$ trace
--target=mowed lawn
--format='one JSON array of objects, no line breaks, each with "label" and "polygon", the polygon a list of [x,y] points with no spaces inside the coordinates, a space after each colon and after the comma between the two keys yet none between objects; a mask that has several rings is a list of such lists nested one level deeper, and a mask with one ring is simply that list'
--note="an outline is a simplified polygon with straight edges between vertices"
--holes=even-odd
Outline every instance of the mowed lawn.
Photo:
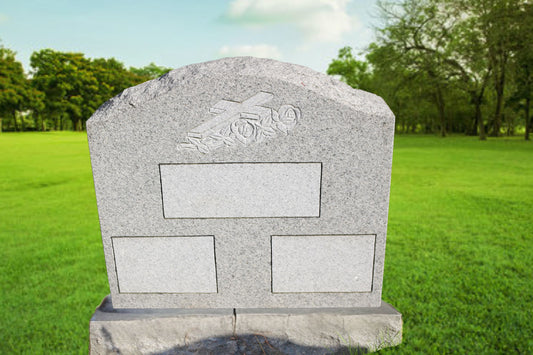
[{"label": "mowed lawn", "polygon": [[[404,316],[404,344],[381,353],[426,354],[524,354],[533,353],[533,143],[517,138],[480,141],[473,137],[396,136],[395,144],[383,299],[396,307]],[[88,353],[88,321],[96,306],[109,291],[100,236],[88,149],[85,133],[0,133],[0,354]]]}]

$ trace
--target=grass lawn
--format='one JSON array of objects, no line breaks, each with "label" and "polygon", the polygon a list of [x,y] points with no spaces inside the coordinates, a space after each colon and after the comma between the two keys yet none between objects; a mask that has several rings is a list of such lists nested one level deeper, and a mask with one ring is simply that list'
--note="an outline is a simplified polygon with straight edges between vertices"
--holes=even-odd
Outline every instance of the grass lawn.
[{"label": "grass lawn", "polygon": [[[397,308],[404,315],[404,338],[401,346],[381,351],[381,353],[428,354],[453,353],[486,354],[533,353],[533,143],[516,138],[479,141],[473,137],[451,137],[443,139],[424,136],[397,136],[395,145],[383,299]],[[99,230],[98,219],[85,133],[50,133],[0,134],[0,141],[0,320],[0,354],[44,353],[86,354],[88,349],[88,323],[94,309],[109,291]]]}]

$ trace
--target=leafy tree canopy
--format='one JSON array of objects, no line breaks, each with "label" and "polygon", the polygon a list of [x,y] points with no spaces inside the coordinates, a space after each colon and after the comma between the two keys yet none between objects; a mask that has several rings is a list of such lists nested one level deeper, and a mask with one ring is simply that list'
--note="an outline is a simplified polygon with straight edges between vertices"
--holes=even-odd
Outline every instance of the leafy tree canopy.
[{"label": "leafy tree canopy", "polygon": [[530,70],[533,66],[532,46],[533,40],[533,3],[521,0],[402,0],[402,1],[378,1],[383,25],[377,29],[377,41],[367,48],[365,61],[353,58],[350,47],[343,47],[329,65],[328,74],[339,75],[343,81],[354,87],[372,91],[384,97],[397,116],[397,130],[402,131],[439,131],[443,137],[450,131],[477,134],[484,140],[486,133],[496,136],[506,132],[511,135],[518,124],[525,128],[527,140],[531,126],[530,106],[531,90]]},{"label": "leafy tree canopy", "polygon": [[167,73],[173,69],[161,66],[158,66],[154,63],[153,62],[148,65],[141,68],[130,67],[130,71],[135,74],[141,77],[146,77],[150,79],[154,79],[159,77]]}]

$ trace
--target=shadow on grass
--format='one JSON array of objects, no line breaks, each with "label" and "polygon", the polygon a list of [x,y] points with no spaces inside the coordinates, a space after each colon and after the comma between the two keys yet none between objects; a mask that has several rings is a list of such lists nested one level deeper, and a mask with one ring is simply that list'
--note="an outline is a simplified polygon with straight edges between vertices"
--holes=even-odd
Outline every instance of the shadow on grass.
[{"label": "shadow on grass", "polygon": [[282,354],[291,355],[322,355],[329,354],[342,355],[347,354],[351,355],[368,353],[368,349],[360,348],[356,349],[347,347],[343,347],[334,349],[329,349],[320,347],[304,346],[293,343],[289,341],[277,338],[268,338],[259,334],[247,334],[236,337],[218,337],[210,338],[183,346],[177,346],[161,352],[152,353],[152,355],[196,354],[218,354],[239,355],[244,354],[251,355],[255,354],[278,355]]}]

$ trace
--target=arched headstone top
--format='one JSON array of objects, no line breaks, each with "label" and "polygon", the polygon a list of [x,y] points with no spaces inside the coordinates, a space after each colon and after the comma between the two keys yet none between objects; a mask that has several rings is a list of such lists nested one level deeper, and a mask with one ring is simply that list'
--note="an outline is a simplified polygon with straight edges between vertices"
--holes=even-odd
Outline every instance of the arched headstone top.
[{"label": "arched headstone top", "polygon": [[393,120],[394,116],[383,100],[377,95],[360,90],[353,89],[346,84],[331,76],[318,72],[306,67],[270,59],[250,57],[229,57],[211,61],[188,65],[171,71],[161,77],[127,89],[104,104],[91,118],[93,122],[102,119],[111,119],[116,114],[141,106],[149,101],[173,91],[186,91],[188,84],[195,82],[204,82],[211,85],[221,82],[249,80],[260,82],[264,80],[284,82],[304,91],[311,91],[330,99],[349,106],[362,113],[379,115]]}]

